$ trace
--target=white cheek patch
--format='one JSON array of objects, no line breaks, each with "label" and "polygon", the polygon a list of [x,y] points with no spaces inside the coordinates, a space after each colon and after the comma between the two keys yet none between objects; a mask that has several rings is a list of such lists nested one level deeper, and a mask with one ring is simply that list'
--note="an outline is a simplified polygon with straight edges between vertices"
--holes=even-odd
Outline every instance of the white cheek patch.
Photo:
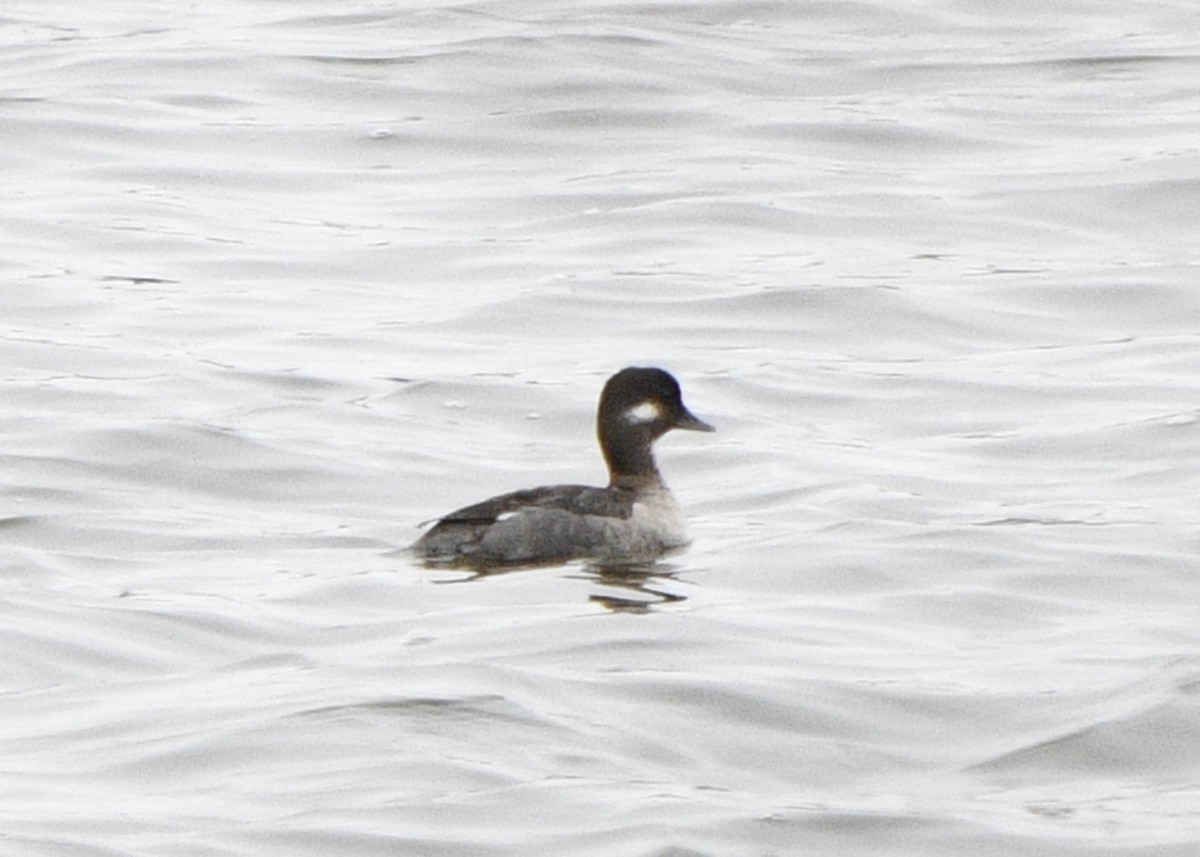
[{"label": "white cheek patch", "polygon": [[660,419],[662,415],[661,408],[656,402],[646,401],[628,410],[625,414],[625,420],[632,424],[645,424],[654,422]]}]

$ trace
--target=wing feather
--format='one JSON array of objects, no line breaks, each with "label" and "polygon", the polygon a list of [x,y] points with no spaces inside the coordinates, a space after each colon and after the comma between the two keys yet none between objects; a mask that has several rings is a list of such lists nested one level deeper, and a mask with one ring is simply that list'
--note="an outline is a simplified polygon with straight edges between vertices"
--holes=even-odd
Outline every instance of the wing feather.
[{"label": "wing feather", "polygon": [[511,492],[454,511],[444,516],[415,543],[414,548],[427,559],[439,562],[506,563],[556,561],[572,558],[602,545],[612,526],[629,519],[633,513],[633,498],[627,491],[578,485],[560,485]]}]

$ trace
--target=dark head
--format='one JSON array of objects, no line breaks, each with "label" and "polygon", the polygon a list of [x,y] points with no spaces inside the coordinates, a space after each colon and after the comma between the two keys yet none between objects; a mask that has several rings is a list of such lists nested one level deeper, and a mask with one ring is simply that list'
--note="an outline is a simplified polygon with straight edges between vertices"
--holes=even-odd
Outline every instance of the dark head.
[{"label": "dark head", "polygon": [[601,394],[597,422],[599,439],[610,473],[610,484],[615,484],[623,477],[660,479],[651,450],[652,443],[672,428],[711,432],[715,429],[689,412],[682,400],[680,386],[674,377],[661,369],[631,367],[622,370],[608,380]]}]

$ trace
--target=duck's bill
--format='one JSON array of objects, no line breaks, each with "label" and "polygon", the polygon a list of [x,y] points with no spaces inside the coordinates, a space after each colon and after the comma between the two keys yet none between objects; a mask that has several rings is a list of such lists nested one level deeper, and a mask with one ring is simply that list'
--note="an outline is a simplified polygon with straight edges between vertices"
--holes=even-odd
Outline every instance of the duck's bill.
[{"label": "duck's bill", "polygon": [[710,424],[700,419],[685,409],[673,425],[673,428],[706,432],[714,432],[715,428]]}]

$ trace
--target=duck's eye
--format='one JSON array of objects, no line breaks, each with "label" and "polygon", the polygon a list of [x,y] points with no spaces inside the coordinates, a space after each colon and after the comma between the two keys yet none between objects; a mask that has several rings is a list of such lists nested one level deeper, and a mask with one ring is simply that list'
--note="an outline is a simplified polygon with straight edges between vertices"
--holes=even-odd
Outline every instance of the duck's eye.
[{"label": "duck's eye", "polygon": [[626,411],[625,416],[626,421],[632,424],[642,424],[651,423],[661,419],[662,415],[661,407],[658,403],[651,401],[645,401],[640,404]]}]

